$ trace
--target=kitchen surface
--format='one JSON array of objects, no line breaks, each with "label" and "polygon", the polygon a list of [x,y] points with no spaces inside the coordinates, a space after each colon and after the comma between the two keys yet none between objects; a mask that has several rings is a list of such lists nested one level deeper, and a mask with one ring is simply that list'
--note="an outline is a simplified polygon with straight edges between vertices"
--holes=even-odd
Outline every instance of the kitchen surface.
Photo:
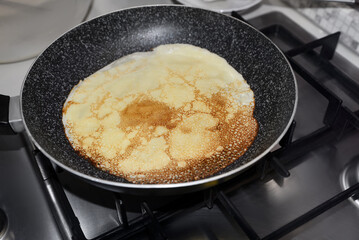
[{"label": "kitchen surface", "polygon": [[[20,0],[0,1],[0,94],[16,97],[20,94],[23,81],[37,55],[59,36],[82,22],[113,11],[136,6],[158,4],[187,4],[219,11],[236,18],[243,18],[269,38],[285,53],[295,72],[298,86],[298,105],[294,120],[283,140],[262,161],[230,180],[203,191],[167,196],[139,196],[112,192],[95,186],[48,162],[35,148],[25,133],[0,136],[0,240],[35,239],[134,239],[351,239],[358,239],[359,209],[358,191],[359,173],[359,44],[359,6],[340,3],[313,3],[309,1],[274,0],[252,1],[232,1],[228,0],[212,1],[154,1],[83,0],[58,2],[43,0],[24,1]],[[66,197],[57,198],[57,192],[65,191]]]}]

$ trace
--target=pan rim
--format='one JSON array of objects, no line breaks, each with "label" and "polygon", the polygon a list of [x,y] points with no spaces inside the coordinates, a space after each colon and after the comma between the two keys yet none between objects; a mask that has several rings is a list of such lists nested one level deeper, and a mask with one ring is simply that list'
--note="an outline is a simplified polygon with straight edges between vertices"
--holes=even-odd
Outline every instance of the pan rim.
[{"label": "pan rim", "polygon": [[[20,96],[20,106],[21,116],[24,124],[25,130],[30,139],[39,150],[48,158],[57,165],[76,176],[95,183],[103,184],[110,187],[139,190],[170,189],[193,188],[205,185],[207,188],[218,184],[236,176],[245,169],[246,169],[253,165],[261,159],[273,149],[285,135],[293,121],[297,109],[298,99],[298,87],[295,74],[288,60],[284,54],[275,43],[260,31],[249,24],[231,16],[211,10],[175,4],[156,4],[152,5],[138,6],[115,10],[90,19],[78,24],[72,28],[65,32],[45,48],[34,60],[27,72],[21,87]],[[263,152],[248,162],[234,169],[224,173],[202,179],[187,182],[163,184],[143,184],[127,183],[112,181],[91,176],[80,172],[70,167],[59,161],[44,150],[38,142],[33,137],[26,123],[23,111],[23,91],[26,80],[30,71],[32,70],[33,66],[48,48],[60,38],[62,38],[65,34],[82,25],[93,20],[118,12],[141,8],[150,8],[153,7],[172,7],[196,9],[221,15],[231,18],[244,24],[261,35],[263,37],[272,44],[283,57],[289,68],[293,78],[295,91],[295,95],[294,104],[290,119],[282,132],[272,144]]]}]

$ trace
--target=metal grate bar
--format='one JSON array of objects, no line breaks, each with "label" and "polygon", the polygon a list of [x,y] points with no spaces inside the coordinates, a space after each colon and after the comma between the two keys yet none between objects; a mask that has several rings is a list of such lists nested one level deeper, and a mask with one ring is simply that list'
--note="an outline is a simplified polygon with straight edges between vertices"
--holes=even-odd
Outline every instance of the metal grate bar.
[{"label": "metal grate bar", "polygon": [[142,208],[143,215],[147,215],[151,220],[151,222],[148,226],[149,230],[151,230],[152,235],[156,238],[154,239],[168,239],[164,231],[159,223],[159,222],[146,202],[143,202],[141,205],[141,210]]},{"label": "metal grate bar", "polygon": [[285,147],[284,148],[288,146],[292,143],[293,136],[295,129],[296,125],[296,121],[294,120],[293,120],[289,128],[284,136],[280,141],[279,143],[281,147]]},{"label": "metal grate bar", "polygon": [[335,139],[335,134],[329,127],[325,126],[309,134],[298,139],[286,148],[281,148],[274,151],[273,154],[278,158],[282,160],[280,161],[284,164],[322,145]]},{"label": "metal grate bar", "polygon": [[343,109],[345,117],[351,125],[352,126],[357,129],[359,130],[359,110],[355,112],[354,113],[347,108],[348,107],[343,107]]},{"label": "metal grate bar", "polygon": [[357,193],[359,193],[359,183],[357,183],[357,184],[338,194],[326,201],[299,217],[287,224],[263,238],[262,240],[268,240],[277,239],[289,233],[300,226],[301,226],[314,218],[345,200]]},{"label": "metal grate bar", "polygon": [[332,125],[342,104],[342,100],[338,98],[335,94],[326,87],[321,84],[317,81],[316,81],[314,76],[301,66],[293,59],[289,57],[288,59],[293,69],[304,79],[326,98],[328,99],[329,103],[325,116],[323,121],[325,124]]},{"label": "metal grate bar", "polygon": [[272,156],[270,159],[270,164],[276,172],[279,175],[285,178],[289,177],[290,175],[290,173],[286,168],[279,160],[276,156]]},{"label": "metal grate bar", "polygon": [[127,215],[126,211],[125,206],[121,198],[116,194],[115,202],[117,214],[119,222],[123,227],[125,229],[129,228]]},{"label": "metal grate bar", "polygon": [[340,32],[336,32],[336,33],[331,34],[322,38],[312,41],[297,48],[292,49],[286,52],[287,57],[293,57],[297,55],[314,49],[318,47],[322,47],[320,54],[321,57],[330,60],[333,56],[340,36]]},{"label": "metal grate bar", "polygon": [[257,240],[261,238],[256,234],[254,230],[241,214],[238,210],[233,204],[227,197],[223,191],[219,191],[218,193],[217,204],[218,204],[223,207],[226,212],[234,219],[246,234],[251,240]]},{"label": "metal grate bar", "polygon": [[51,202],[50,207],[58,226],[63,238],[67,240],[84,240],[86,239],[82,230],[79,223],[78,219],[75,215],[62,186],[58,179],[53,167],[50,162],[51,161],[39,151],[35,149],[34,154],[35,159],[37,167],[38,165],[39,172],[44,183],[45,192],[48,194],[48,200]]},{"label": "metal grate bar", "polygon": [[[182,197],[170,204],[175,206],[179,206],[178,209],[174,210],[170,208],[161,209],[161,211],[152,212],[153,215],[158,222],[163,222],[169,219],[179,215],[192,212],[205,206],[204,198],[202,194],[198,194],[189,199],[187,196]],[[147,226],[152,223],[152,219],[146,215],[135,218],[129,221],[127,229],[122,225],[116,228],[110,230],[98,236],[91,240],[108,240],[129,239],[133,239],[135,235],[146,230]]]},{"label": "metal grate bar", "polygon": [[238,12],[232,11],[231,14],[231,16],[240,20],[248,24],[249,24],[248,21],[243,18]]}]

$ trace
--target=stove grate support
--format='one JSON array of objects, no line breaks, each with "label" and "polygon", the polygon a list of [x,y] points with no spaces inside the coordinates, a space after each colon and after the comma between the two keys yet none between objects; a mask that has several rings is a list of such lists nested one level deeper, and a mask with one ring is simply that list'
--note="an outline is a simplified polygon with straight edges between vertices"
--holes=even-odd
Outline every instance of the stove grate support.
[{"label": "stove grate support", "polygon": [[216,203],[218,204],[222,211],[223,211],[233,218],[238,224],[241,228],[251,240],[259,240],[260,238],[255,231],[235,206],[226,195],[223,191],[218,192],[218,197]]},{"label": "stove grate support", "polygon": [[81,229],[80,224],[70,204],[62,186],[58,179],[55,171],[49,159],[39,151],[35,150],[33,154],[36,164],[38,167],[38,173],[43,181],[45,190],[48,194],[48,198],[49,204],[62,236],[66,240],[86,240],[85,235]]},{"label": "stove grate support", "polygon": [[319,205],[315,207],[311,210],[299,217],[278,229],[274,231],[268,235],[262,238],[261,240],[271,240],[278,239],[282,237],[308,222],[321,214],[337,205],[343,201],[346,200],[352,196],[359,193],[359,182],[357,184],[351,187],[344,191],[339,193],[328,200]]},{"label": "stove grate support", "polygon": [[221,190],[219,193],[218,198],[216,202],[221,206],[223,211],[233,218],[251,240],[274,240],[284,236],[289,233],[313,219],[321,214],[337,205],[343,201],[359,193],[359,182],[357,184],[351,187],[344,191],[339,193],[328,200],[315,207],[304,214],[300,216],[264,237],[260,238],[256,232],[246,220],[240,212],[225,194]]},{"label": "stove grate support", "polygon": [[115,204],[118,218],[119,222],[119,224],[123,226],[124,229],[127,229],[129,227],[127,215],[125,205],[123,201],[119,195],[120,194],[116,194],[115,200]]},{"label": "stove grate support", "polygon": [[158,219],[157,219],[152,211],[146,202],[141,203],[141,207],[142,213],[144,217],[148,216],[150,220],[150,223],[147,227],[154,239],[159,239],[163,240],[168,239],[164,231],[159,223]]}]

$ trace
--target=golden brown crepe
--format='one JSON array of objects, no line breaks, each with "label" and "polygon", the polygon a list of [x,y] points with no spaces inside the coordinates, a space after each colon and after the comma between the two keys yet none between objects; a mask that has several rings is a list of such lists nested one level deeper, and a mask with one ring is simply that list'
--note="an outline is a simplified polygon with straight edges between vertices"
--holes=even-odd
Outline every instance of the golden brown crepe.
[{"label": "golden brown crepe", "polygon": [[81,81],[72,90],[63,107],[63,121],[65,132],[73,148],[99,168],[110,173],[124,178],[133,183],[176,183],[202,179],[215,173],[229,165],[242,155],[252,143],[257,133],[257,123],[253,116],[253,112],[255,104],[253,92],[242,76],[221,57],[204,49],[186,44],[171,44],[159,46],[149,52],[140,52],[125,56]]}]

